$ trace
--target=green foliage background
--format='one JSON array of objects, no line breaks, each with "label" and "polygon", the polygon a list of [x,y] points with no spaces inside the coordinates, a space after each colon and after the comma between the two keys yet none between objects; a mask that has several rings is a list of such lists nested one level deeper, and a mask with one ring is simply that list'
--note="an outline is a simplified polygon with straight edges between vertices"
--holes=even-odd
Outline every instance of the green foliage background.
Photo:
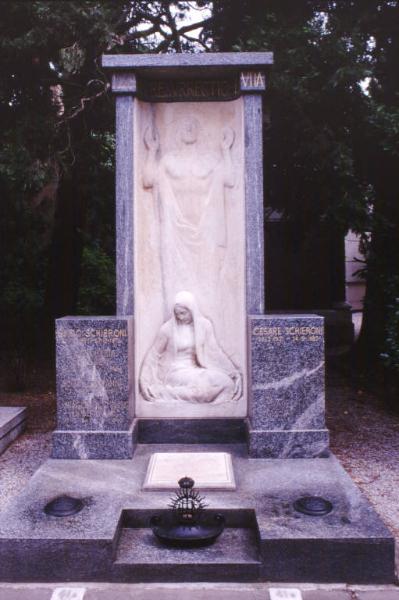
[{"label": "green foliage background", "polygon": [[372,376],[398,384],[399,366],[399,332],[397,312],[399,293],[398,271],[399,243],[399,2],[392,0],[351,0],[282,2],[278,0],[244,0],[239,5],[231,0],[215,1],[216,17],[212,30],[221,50],[249,50],[274,49],[275,61],[269,89],[271,120],[267,130],[265,147],[266,195],[271,206],[284,211],[287,217],[311,235],[320,222],[327,222],[344,234],[349,228],[361,235],[366,256],[365,276],[367,287],[362,332],[352,357],[355,365]]},{"label": "green foliage background", "polygon": [[399,372],[399,162],[399,6],[397,0],[312,0],[217,0],[211,2],[69,1],[15,1],[0,2],[0,127],[3,135],[0,153],[1,222],[0,323],[4,336],[2,347],[4,365],[25,356],[52,356],[53,318],[68,314],[111,314],[115,313],[114,234],[114,106],[99,60],[102,52],[191,51],[194,45],[181,20],[193,4],[201,21],[201,8],[212,8],[212,18],[206,18],[200,40],[203,50],[274,50],[275,62],[268,92],[269,123],[265,132],[266,199],[271,208],[284,211],[288,219],[312,233],[324,221],[344,234],[349,228],[363,236],[367,259],[365,274],[367,282],[364,325],[354,358],[360,366],[394,379]]}]

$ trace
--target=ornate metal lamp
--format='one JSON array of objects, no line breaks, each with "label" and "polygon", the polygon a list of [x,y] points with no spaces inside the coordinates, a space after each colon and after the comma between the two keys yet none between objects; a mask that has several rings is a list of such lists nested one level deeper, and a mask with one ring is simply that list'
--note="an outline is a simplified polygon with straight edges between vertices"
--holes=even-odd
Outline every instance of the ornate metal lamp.
[{"label": "ornate metal lamp", "polygon": [[187,476],[178,480],[179,488],[171,499],[169,506],[171,511],[161,516],[156,515],[151,518],[150,522],[154,535],[165,545],[183,548],[204,546],[212,544],[224,529],[225,519],[221,514],[207,514],[205,510],[206,506],[205,499],[194,487],[194,480]]}]

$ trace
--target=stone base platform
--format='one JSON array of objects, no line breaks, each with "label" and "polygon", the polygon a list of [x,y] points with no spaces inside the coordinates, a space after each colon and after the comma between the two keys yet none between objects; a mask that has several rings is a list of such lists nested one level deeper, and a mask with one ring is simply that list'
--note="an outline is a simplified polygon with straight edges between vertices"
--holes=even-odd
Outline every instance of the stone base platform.
[{"label": "stone base platform", "polygon": [[22,433],[26,425],[27,409],[24,407],[0,407],[0,454]]},{"label": "stone base platform", "polygon": [[[50,460],[39,469],[23,492],[0,516],[0,581],[95,581],[122,582],[205,581],[237,581],[390,583],[394,581],[394,538],[334,457],[309,459],[248,459],[246,445],[169,445],[138,444],[133,460]],[[164,548],[153,536],[148,526],[149,517],[166,509],[171,491],[143,491],[142,487],[150,457],[154,452],[174,452],[227,452],[232,454],[237,491],[208,491],[206,495],[210,510],[221,512],[226,516],[226,528],[214,546],[187,551]],[[64,518],[47,516],[42,510],[48,501],[64,493],[83,499],[84,509],[76,515]],[[323,496],[334,504],[333,512],[323,517],[312,517],[296,512],[292,503],[299,497],[309,495]]]}]

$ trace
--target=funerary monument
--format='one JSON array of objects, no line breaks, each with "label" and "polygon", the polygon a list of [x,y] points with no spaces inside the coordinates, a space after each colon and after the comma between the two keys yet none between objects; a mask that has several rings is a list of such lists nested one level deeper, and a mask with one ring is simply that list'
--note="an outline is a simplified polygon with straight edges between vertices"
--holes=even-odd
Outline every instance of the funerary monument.
[{"label": "funerary monument", "polygon": [[[104,55],[103,66],[111,76],[116,105],[117,316],[65,317],[56,323],[58,423],[53,436],[53,457],[42,467],[0,521],[0,576],[9,580],[202,581],[231,580],[389,582],[394,579],[394,543],[388,530],[330,452],[324,413],[324,330],[322,316],[268,314],[265,309],[264,254],[262,106],[272,62],[272,53],[208,53],[157,55]],[[227,526],[213,546],[188,550],[165,548],[154,538],[148,525],[151,515],[166,510],[169,494],[182,476],[191,476],[207,494],[209,510],[223,513]],[[51,500],[64,495],[80,499],[79,513],[59,518],[43,511]],[[329,507],[326,514],[306,512],[306,498],[325,499]]]}]

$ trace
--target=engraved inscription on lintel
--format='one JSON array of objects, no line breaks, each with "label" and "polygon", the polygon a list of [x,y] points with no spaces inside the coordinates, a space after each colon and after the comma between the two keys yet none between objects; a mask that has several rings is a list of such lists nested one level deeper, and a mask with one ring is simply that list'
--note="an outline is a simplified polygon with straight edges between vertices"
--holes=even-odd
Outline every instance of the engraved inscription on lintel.
[{"label": "engraved inscription on lintel", "polygon": [[198,79],[192,80],[188,79],[176,80],[155,80],[139,79],[137,95],[142,100],[153,102],[205,101],[233,100],[239,97],[240,93],[240,87],[236,78],[229,78],[227,79]]},{"label": "engraved inscription on lintel", "polygon": [[242,91],[257,90],[265,90],[266,86],[265,74],[261,72],[247,71],[249,72],[241,72],[240,79],[240,88]]},{"label": "engraved inscription on lintel", "polygon": [[147,127],[144,134],[144,142],[148,152],[144,168],[143,183],[144,187],[152,190],[160,218],[161,264],[165,309],[165,313],[170,310],[176,292],[183,289],[202,290],[204,294],[214,294],[217,289],[221,271],[223,267],[227,242],[225,207],[225,188],[233,188],[235,181],[231,152],[235,137],[233,128],[226,127],[222,130],[219,142],[219,152],[201,149],[198,142],[202,132],[201,123],[194,117],[188,117],[177,124],[177,145],[173,151],[162,153],[161,139],[155,125]]}]

